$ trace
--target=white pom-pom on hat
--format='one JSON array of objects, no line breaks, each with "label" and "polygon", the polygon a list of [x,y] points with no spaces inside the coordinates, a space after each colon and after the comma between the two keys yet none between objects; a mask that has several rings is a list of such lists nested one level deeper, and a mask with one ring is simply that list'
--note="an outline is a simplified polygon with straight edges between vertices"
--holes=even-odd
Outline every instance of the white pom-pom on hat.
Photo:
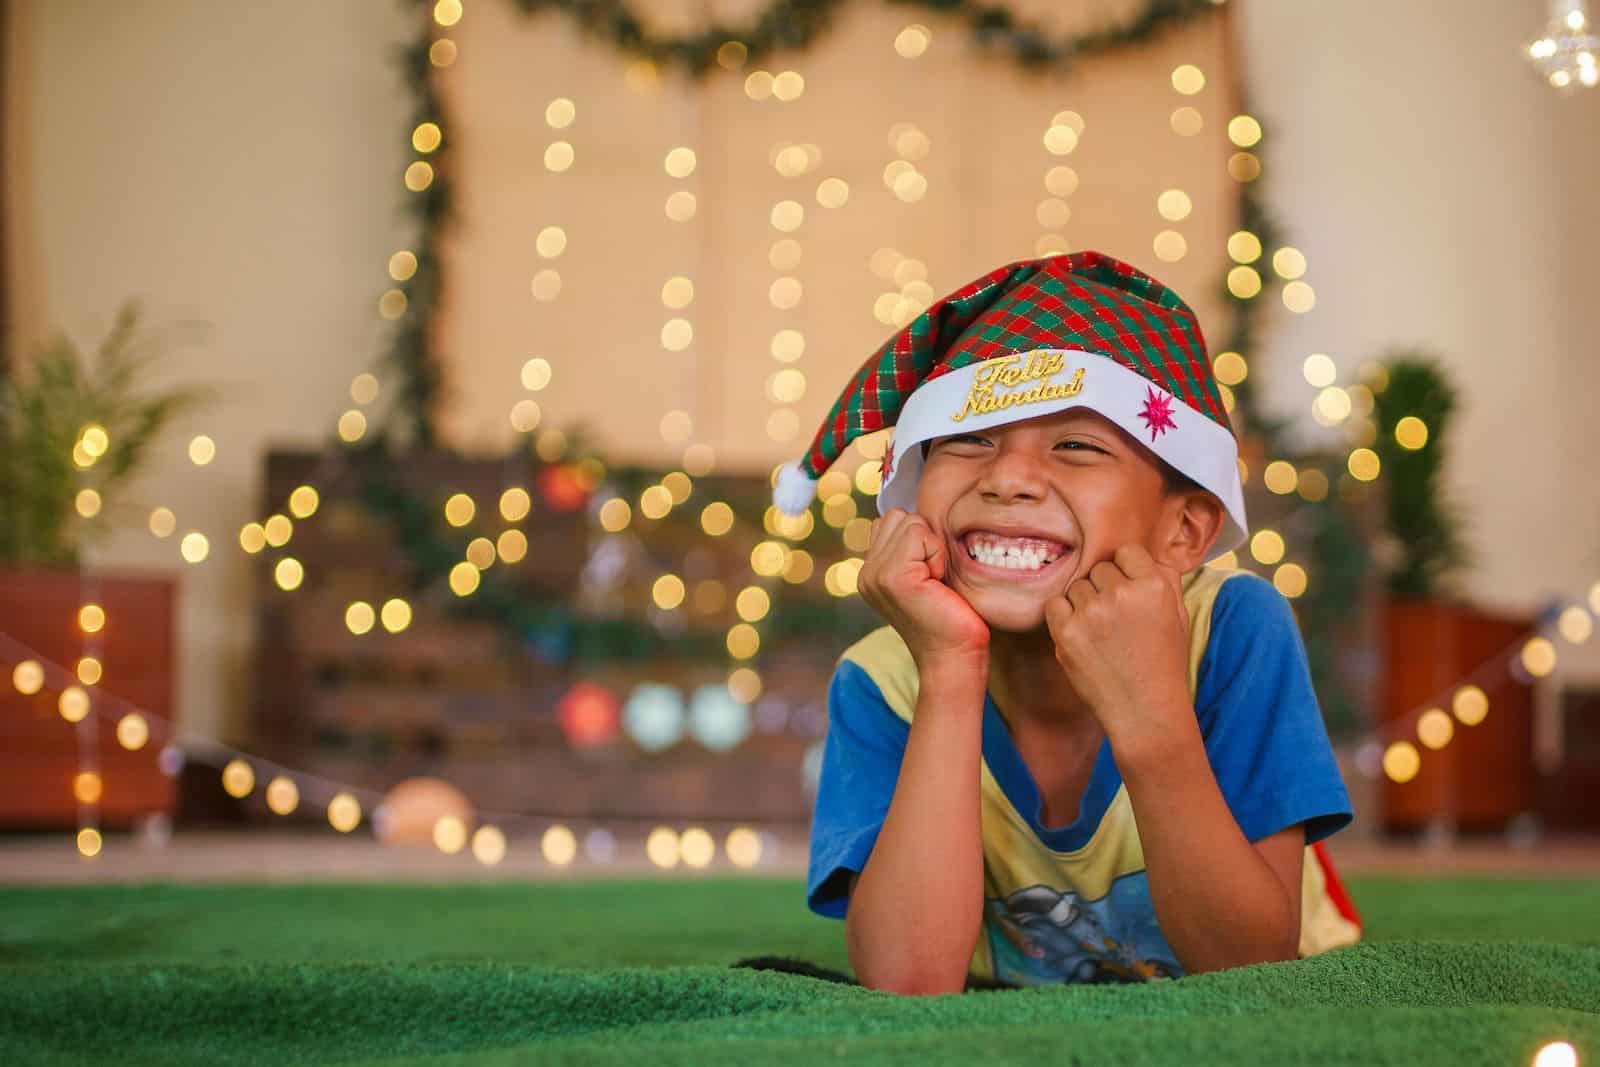
[{"label": "white pom-pom on hat", "polygon": [[783,465],[780,469],[773,495],[774,504],[780,512],[790,516],[797,516],[806,510],[815,497],[817,482],[805,472],[798,460]]}]

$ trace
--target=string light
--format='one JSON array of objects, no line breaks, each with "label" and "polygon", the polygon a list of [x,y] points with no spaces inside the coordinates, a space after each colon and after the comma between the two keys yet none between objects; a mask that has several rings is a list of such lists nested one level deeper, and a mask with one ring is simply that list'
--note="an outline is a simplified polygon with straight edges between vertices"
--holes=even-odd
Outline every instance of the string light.
[{"label": "string light", "polygon": [[44,671],[37,661],[29,659],[18,663],[12,673],[13,684],[18,693],[26,696],[38,693],[44,685]]},{"label": "string light", "polygon": [[1558,629],[1562,637],[1570,643],[1575,645],[1584,643],[1593,635],[1594,629],[1593,619],[1585,609],[1574,605],[1563,610],[1558,621]]},{"label": "string light", "polygon": [[305,519],[314,515],[320,505],[320,497],[316,489],[308,485],[301,485],[291,492],[288,503],[291,514],[297,519]]},{"label": "string light", "polygon": [[1383,755],[1382,766],[1384,773],[1392,780],[1399,784],[1403,784],[1412,780],[1420,770],[1421,764],[1420,755],[1414,745],[1406,741],[1397,741],[1388,746]]},{"label": "string light", "polygon": [[267,545],[276,548],[285,546],[292,538],[293,532],[293,522],[282,514],[273,514],[262,525],[262,535]]},{"label": "string light", "polygon": [[1227,243],[1228,254],[1239,264],[1250,264],[1259,259],[1263,251],[1260,240],[1254,233],[1247,231],[1238,231],[1229,236]]},{"label": "string light", "polygon": [[919,24],[910,24],[903,28],[897,35],[894,42],[894,49],[902,59],[915,59],[924,55],[931,42],[933,33],[926,26]]},{"label": "string light", "polygon": [[176,518],[173,512],[165,507],[156,507],[151,513],[148,525],[152,535],[163,539],[171,535],[176,530]]},{"label": "string light", "polygon": [[410,624],[412,620],[412,609],[408,602],[401,598],[391,598],[384,603],[380,612],[380,619],[385,629],[391,633],[399,633],[405,630]]},{"label": "string light", "polygon": [[541,852],[546,861],[555,866],[564,866],[572,862],[577,852],[577,838],[567,826],[557,824],[547,828],[541,838]]},{"label": "string light", "polygon": [[1240,115],[1230,119],[1227,130],[1230,141],[1239,148],[1251,148],[1261,140],[1262,134],[1262,128],[1256,119],[1248,115]]},{"label": "string light", "polygon": [[1394,432],[1395,439],[1403,448],[1413,451],[1419,450],[1426,445],[1429,434],[1426,424],[1417,416],[1405,416],[1397,422]]},{"label": "string light", "polygon": [[284,557],[274,566],[274,579],[277,585],[285,591],[292,591],[298,588],[302,583],[304,575],[303,567],[294,557]]}]

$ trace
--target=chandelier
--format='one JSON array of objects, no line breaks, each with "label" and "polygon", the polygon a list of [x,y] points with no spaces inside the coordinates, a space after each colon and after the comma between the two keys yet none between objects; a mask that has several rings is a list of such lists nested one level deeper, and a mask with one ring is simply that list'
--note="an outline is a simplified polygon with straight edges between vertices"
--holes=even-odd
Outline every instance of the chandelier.
[{"label": "chandelier", "polygon": [[1526,53],[1552,87],[1563,92],[1571,92],[1577,87],[1594,88],[1600,81],[1600,70],[1597,66],[1597,59],[1600,55],[1600,38],[1595,35],[1585,9],[1585,0],[1551,0],[1551,17],[1542,36],[1526,45]]}]

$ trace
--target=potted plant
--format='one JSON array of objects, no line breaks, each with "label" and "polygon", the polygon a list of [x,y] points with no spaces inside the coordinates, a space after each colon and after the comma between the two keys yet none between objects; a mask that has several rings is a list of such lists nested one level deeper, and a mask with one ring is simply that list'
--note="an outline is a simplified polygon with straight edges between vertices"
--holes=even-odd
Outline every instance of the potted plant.
[{"label": "potted plant", "polygon": [[[1494,616],[1471,606],[1460,593],[1459,578],[1472,559],[1462,533],[1464,515],[1443,486],[1450,429],[1457,406],[1457,393],[1440,363],[1420,353],[1400,352],[1383,360],[1366,383],[1374,395],[1375,442],[1383,481],[1383,532],[1377,554],[1386,590],[1382,612],[1384,745],[1407,741],[1421,757],[1414,777],[1404,775],[1406,760],[1396,760],[1403,780],[1383,775],[1383,827],[1390,831],[1423,830],[1447,836],[1457,829],[1501,829],[1532,806],[1533,786],[1531,694],[1507,673],[1499,654],[1532,627],[1532,621]],[[1488,697],[1489,713],[1480,719],[1470,706],[1457,713],[1454,697],[1466,683],[1478,686]],[[1421,715],[1434,707],[1443,714],[1424,724]]]},{"label": "potted plant", "polygon": [[[13,376],[0,379],[0,701],[0,823],[16,826],[73,826],[81,806],[97,812],[100,825],[125,825],[149,813],[172,811],[173,783],[155,767],[163,733],[155,727],[173,715],[175,581],[169,576],[90,572],[81,567],[85,545],[104,530],[163,428],[208,397],[209,389],[145,390],[142,378],[161,354],[163,337],[141,330],[139,305],[131,301],[119,311],[109,335],[87,359],[64,333],[42,346],[24,378],[15,359],[0,360]],[[113,706],[94,697],[108,691],[150,713],[149,740],[135,749],[119,742]],[[90,712],[73,727],[60,709],[60,693],[74,683],[90,695]]]}]

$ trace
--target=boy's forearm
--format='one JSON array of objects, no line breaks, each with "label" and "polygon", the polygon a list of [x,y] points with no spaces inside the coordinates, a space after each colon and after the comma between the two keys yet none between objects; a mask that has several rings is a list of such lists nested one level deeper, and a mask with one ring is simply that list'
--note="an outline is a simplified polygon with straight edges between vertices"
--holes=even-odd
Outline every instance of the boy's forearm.
[{"label": "boy's forearm", "polygon": [[940,677],[925,673],[891,805],[869,859],[851,896],[847,919],[847,940],[851,962],[864,986],[901,993],[956,993],[963,989],[982,918],[983,902],[980,797],[981,742],[985,676]]},{"label": "boy's forearm", "polygon": [[1160,928],[1188,974],[1264,962],[1296,958],[1299,930],[1293,929],[1294,911],[1283,884],[1237,826],[1211,770],[1197,723],[1191,733],[1119,747],[1113,737],[1112,749],[1128,789],[1141,840],[1152,898]]}]

